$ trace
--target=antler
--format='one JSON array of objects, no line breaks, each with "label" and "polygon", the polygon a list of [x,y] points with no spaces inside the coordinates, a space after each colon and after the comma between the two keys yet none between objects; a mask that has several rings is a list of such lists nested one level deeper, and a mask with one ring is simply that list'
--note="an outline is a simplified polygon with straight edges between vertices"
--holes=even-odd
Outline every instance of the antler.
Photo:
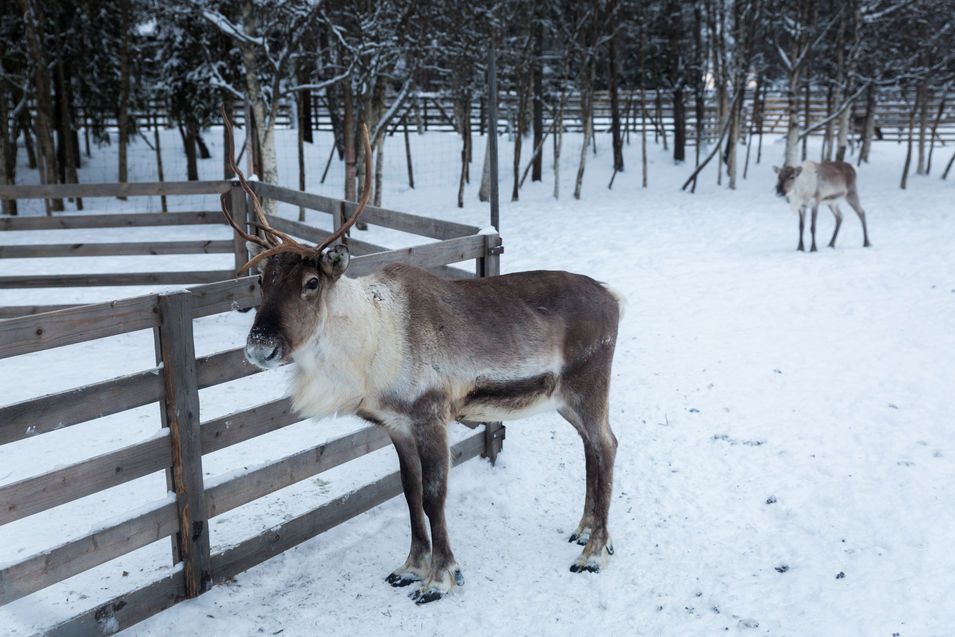
[{"label": "antler", "polygon": [[358,207],[350,219],[318,246],[309,246],[299,243],[287,234],[272,227],[269,223],[260,201],[245,176],[236,164],[234,153],[233,127],[223,107],[222,113],[227,135],[226,155],[229,161],[230,168],[236,176],[240,186],[249,197],[252,203],[255,219],[251,224],[263,231],[264,237],[249,234],[235,221],[226,202],[227,195],[223,194],[220,198],[223,213],[232,227],[241,237],[262,247],[263,251],[256,255],[238,270],[237,275],[250,269],[263,260],[282,252],[292,252],[307,258],[318,256],[327,247],[343,236],[354,224],[363,212],[369,200],[371,191],[371,151],[367,127],[362,123],[363,143],[365,154],[365,179],[363,191]]}]

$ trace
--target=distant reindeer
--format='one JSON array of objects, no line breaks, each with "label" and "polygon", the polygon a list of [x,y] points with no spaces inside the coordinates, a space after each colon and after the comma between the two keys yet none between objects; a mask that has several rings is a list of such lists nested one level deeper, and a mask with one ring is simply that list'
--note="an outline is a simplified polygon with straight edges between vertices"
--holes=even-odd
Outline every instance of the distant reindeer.
[{"label": "distant reindeer", "polygon": [[598,572],[613,551],[607,527],[617,441],[609,424],[609,391],[621,300],[604,285],[588,277],[561,271],[522,272],[473,280],[445,280],[419,268],[394,263],[359,279],[343,276],[350,260],[346,246],[334,244],[360,216],[371,192],[371,155],[365,130],[366,183],[358,209],[342,227],[318,246],[303,245],[272,227],[233,159],[232,168],[252,201],[258,235],[248,234],[230,214],[223,197],[223,210],[236,231],[259,251],[243,269],[260,265],[262,298],[244,350],[248,361],[264,370],[294,360],[293,407],[305,417],[320,418],[336,413],[353,414],[387,430],[398,454],[401,480],[411,519],[411,548],[405,563],[385,578],[394,587],[420,583],[410,596],[419,604],[439,599],[464,581],[450,545],[444,510],[449,466],[448,425],[455,420],[483,422],[520,418],[543,411],[557,411],[583,438],[586,472],[585,512],[569,540],[585,546],[570,570]]},{"label": "distant reindeer", "polygon": [[833,249],[842,223],[842,214],[836,202],[842,198],[852,207],[859,217],[862,224],[864,236],[864,247],[870,247],[866,223],[865,212],[861,205],[858,194],[856,172],[851,164],[841,161],[832,161],[816,162],[808,160],[799,166],[772,167],[778,176],[776,191],[779,196],[787,198],[794,212],[799,212],[799,238],[798,251],[804,251],[803,236],[806,206],[811,206],[812,212],[811,221],[812,251],[816,252],[816,222],[819,203],[825,203],[835,216],[835,230],[828,245]]},{"label": "distant reindeer", "polygon": [[[864,113],[853,113],[851,117],[851,129],[853,133],[858,136],[858,143],[861,143],[865,136],[866,117]],[[874,119],[873,126],[873,137],[878,140],[883,140],[883,133],[877,119]]]}]

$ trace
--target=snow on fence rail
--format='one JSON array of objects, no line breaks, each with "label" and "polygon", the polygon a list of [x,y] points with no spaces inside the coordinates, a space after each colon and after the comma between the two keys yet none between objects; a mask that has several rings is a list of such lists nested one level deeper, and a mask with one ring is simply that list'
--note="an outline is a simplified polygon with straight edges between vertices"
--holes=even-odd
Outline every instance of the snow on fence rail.
[{"label": "snow on fence rail", "polygon": [[[129,626],[343,522],[401,493],[400,475],[397,471],[214,554],[209,547],[209,520],[246,503],[387,446],[391,441],[383,429],[373,426],[315,445],[244,473],[205,483],[202,472],[202,456],[302,421],[285,397],[200,423],[199,390],[262,372],[245,361],[242,347],[196,357],[192,321],[201,317],[255,306],[260,298],[257,277],[230,279],[177,291],[74,307],[0,320],[0,359],[150,329],[154,332],[156,367],[0,407],[0,446],[157,402],[161,407],[162,431],[154,437],[0,487],[0,526],[165,469],[171,493],[121,520],[0,567],[0,605],[4,605],[169,536],[181,566],[156,581],[119,595],[44,631],[51,635],[99,635]],[[366,209],[365,221],[442,240],[401,250],[389,250],[360,241],[348,242],[355,255],[349,271],[359,275],[396,260],[438,270],[451,276],[490,276],[499,273],[500,240],[497,234],[477,234],[477,228],[371,207]],[[353,208],[351,203],[256,183],[260,195],[332,214],[336,228]],[[494,459],[502,446],[503,430],[500,423],[485,423],[484,429],[455,444],[450,451],[455,465],[478,455]],[[26,197],[70,196],[66,186],[0,188],[0,197],[26,193]],[[273,224],[303,239],[316,240],[328,235],[327,231],[276,217]],[[229,182],[208,182],[215,192],[231,192],[232,207],[248,220],[245,194]],[[3,218],[4,229],[39,222],[54,224],[83,217]],[[84,196],[93,191],[114,197],[119,185],[87,184]],[[447,265],[476,259],[475,275]],[[61,255],[65,247],[31,246],[36,253]],[[156,219],[203,213],[170,213],[163,215],[139,215],[152,224]],[[137,225],[133,215],[107,215],[127,225]],[[245,247],[236,242],[236,263],[245,262]],[[4,247],[0,256],[24,256],[24,252]],[[154,195],[156,183],[137,191]],[[166,183],[160,189],[172,194],[176,186]]]}]

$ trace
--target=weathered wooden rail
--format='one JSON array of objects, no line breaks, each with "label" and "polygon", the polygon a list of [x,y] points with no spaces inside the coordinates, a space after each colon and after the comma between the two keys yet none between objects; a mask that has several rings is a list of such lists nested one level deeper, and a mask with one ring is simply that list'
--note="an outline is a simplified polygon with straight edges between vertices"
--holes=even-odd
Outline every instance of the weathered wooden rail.
[{"label": "weathered wooden rail", "polygon": [[[176,291],[24,315],[0,321],[0,360],[104,338],[120,338],[134,331],[153,330],[156,367],[0,407],[0,445],[6,445],[149,404],[157,404],[161,427],[154,436],[51,470],[0,486],[0,525],[24,519],[123,483],[165,470],[170,493],[125,518],[0,567],[0,607],[169,536],[177,565],[157,580],[122,593],[43,631],[51,635],[99,635],[129,626],[347,520],[401,493],[398,471],[216,553],[210,549],[210,519],[283,488],[387,446],[391,442],[385,430],[372,426],[308,447],[242,474],[203,479],[202,456],[300,422],[287,399],[273,400],[224,416],[200,421],[200,390],[262,372],[245,362],[241,346],[201,357],[195,354],[193,320],[256,305],[259,299],[258,277],[231,278]],[[474,227],[370,207],[363,218],[372,223],[441,240],[410,248],[390,250],[359,241],[348,242],[354,255],[348,274],[361,274],[396,260],[437,270],[451,276],[491,276],[499,273],[500,238],[495,234],[479,234]],[[354,204],[256,183],[260,195],[331,214],[335,228],[352,211]],[[488,423],[452,447],[453,465],[481,454],[493,461],[503,442],[501,423]],[[276,217],[274,225],[304,240],[316,240],[328,235],[328,231]],[[248,209],[244,194],[228,182],[211,182],[215,192],[231,192],[232,209],[242,218]],[[67,247],[19,246],[2,256],[61,255]],[[7,222],[59,221],[68,217],[3,219]],[[30,196],[51,197],[50,187],[31,187]],[[229,243],[237,262],[246,258],[244,247]],[[473,273],[449,265],[474,260]],[[12,192],[5,186],[0,197]],[[115,192],[110,187],[95,192]]]}]

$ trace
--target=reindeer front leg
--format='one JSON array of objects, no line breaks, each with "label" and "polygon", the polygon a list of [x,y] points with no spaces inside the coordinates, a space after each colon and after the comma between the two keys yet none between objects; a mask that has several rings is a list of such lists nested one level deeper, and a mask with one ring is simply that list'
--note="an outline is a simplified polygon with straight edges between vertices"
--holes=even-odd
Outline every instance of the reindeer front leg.
[{"label": "reindeer front leg", "polygon": [[799,220],[799,241],[797,249],[799,251],[805,251],[803,239],[804,228],[805,222],[805,207],[801,206],[798,208]]},{"label": "reindeer front leg", "polygon": [[817,252],[816,239],[816,225],[818,213],[818,203],[813,205],[811,212],[811,247],[810,252]]},{"label": "reindeer front leg", "polygon": [[450,461],[447,434],[447,423],[440,421],[418,423],[414,424],[414,434],[420,460],[422,475],[423,508],[430,522],[432,544],[431,567],[430,572],[418,590],[413,591],[410,596],[419,605],[440,599],[455,587],[463,584],[463,577],[451,550],[444,510],[447,492],[447,481]]},{"label": "reindeer front leg", "polygon": [[430,544],[423,506],[422,477],[421,462],[413,435],[391,431],[391,438],[398,455],[402,485],[409,510],[411,525],[411,546],[408,557],[404,564],[387,576],[386,581],[394,587],[402,587],[425,579],[429,573],[431,559]]}]

